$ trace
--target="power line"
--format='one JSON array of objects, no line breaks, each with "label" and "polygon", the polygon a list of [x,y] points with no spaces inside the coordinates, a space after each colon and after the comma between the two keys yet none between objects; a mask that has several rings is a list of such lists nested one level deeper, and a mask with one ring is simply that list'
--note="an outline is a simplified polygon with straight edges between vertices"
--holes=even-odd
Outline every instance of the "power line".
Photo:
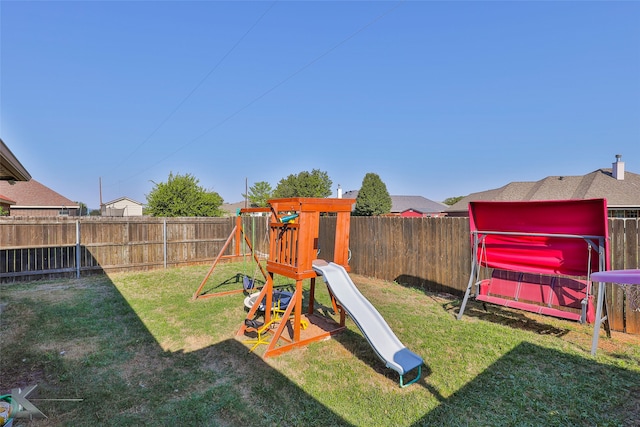
[{"label": "power line", "polygon": [[185,148],[211,132],[230,120],[287,82],[304,71],[373,25],[397,9],[405,0],[400,0],[395,5],[378,16],[316,57],[295,71],[273,86],[215,124],[194,138],[180,146],[175,150],[146,168],[140,170],[124,180],[127,181],[147,171],[166,160],[172,157]]},{"label": "power line", "polygon": [[125,163],[142,147],[165,125],[185,103],[204,83],[219,67],[224,61],[240,44],[262,20],[278,1],[275,0],[251,26],[237,41],[219,60],[209,71],[196,85],[178,104],[153,130],[146,138],[131,151],[129,155],[124,158],[112,171],[115,171]]}]

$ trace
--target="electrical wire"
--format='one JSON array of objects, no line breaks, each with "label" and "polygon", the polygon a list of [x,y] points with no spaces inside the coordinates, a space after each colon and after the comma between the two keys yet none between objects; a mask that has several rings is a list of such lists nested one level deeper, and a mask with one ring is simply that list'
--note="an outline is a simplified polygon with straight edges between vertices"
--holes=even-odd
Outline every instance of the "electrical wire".
[{"label": "electrical wire", "polygon": [[112,172],[118,169],[125,163],[155,135],[175,114],[186,102],[220,66],[226,59],[256,27],[271,10],[277,2],[279,0],[275,0],[251,26],[221,58],[182,100],[178,104],[153,130],[143,141],[139,144],[116,166],[111,170]]},{"label": "electrical wire", "polygon": [[298,69],[244,105],[222,119],[199,135],[178,147],[177,149],[163,157],[149,166],[143,169],[139,169],[136,173],[122,181],[128,181],[143,173],[148,171],[164,161],[173,157],[179,152],[224,124],[268,95],[287,82],[321,60],[340,47],[397,9],[405,0],[400,0],[393,6],[364,25]]}]

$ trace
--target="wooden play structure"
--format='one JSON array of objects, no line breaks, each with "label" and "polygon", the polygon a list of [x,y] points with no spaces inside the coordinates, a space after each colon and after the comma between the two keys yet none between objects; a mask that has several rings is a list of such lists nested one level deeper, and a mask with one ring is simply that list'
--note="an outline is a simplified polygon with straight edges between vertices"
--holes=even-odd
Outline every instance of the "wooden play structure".
[{"label": "wooden play structure", "polygon": [[[248,236],[244,225],[243,220],[247,214],[260,214],[268,217],[272,211],[268,206],[267,208],[245,208],[239,209],[236,218],[236,223],[210,268],[192,297],[192,300],[221,296],[238,293],[246,292],[248,288],[252,288],[255,281],[255,277],[243,276],[243,287],[236,289],[217,292],[208,292],[204,291],[206,283],[220,261],[224,259],[237,259],[251,256],[256,264],[256,273],[260,272],[262,276],[266,281],[267,275],[260,261],[260,257],[254,249],[255,242]],[[225,253],[232,242],[235,242],[232,255],[225,255]],[[242,250],[242,243],[248,248],[248,253]]]},{"label": "wooden play structure", "polygon": [[[321,214],[336,215],[336,224],[333,262],[348,270],[350,213],[355,200],[336,198],[287,198],[269,200],[271,215],[269,225],[269,252],[266,268],[266,281],[257,297],[257,301],[264,301],[264,321],[261,326],[250,323],[258,313],[258,304],[254,304],[247,315],[247,319],[236,334],[243,335],[250,327],[258,331],[258,342],[268,344],[263,357],[271,357],[308,344],[325,339],[345,328],[345,311],[331,294],[332,304],[335,312],[340,317],[338,322],[314,312],[316,278],[317,274],[312,265],[317,256],[319,248],[319,224]],[[273,322],[274,278],[276,274],[295,280],[295,290],[284,312],[277,314],[279,322]],[[310,280],[310,289],[308,294],[307,311],[303,314],[303,282],[306,278]],[[271,335],[269,340],[264,338],[266,334]]]},{"label": "wooden play structure", "polygon": [[[268,227],[268,241],[269,245],[264,285],[260,291],[248,295],[244,300],[248,313],[236,336],[253,336],[242,341],[250,347],[250,353],[261,345],[267,346],[262,357],[272,357],[302,346],[325,339],[345,329],[346,315],[350,317],[362,332],[376,354],[388,367],[398,372],[400,386],[405,387],[418,381],[421,377],[423,359],[408,349],[398,338],[375,307],[361,294],[349,276],[349,239],[350,215],[355,199],[327,198],[285,198],[268,200],[269,208],[260,212],[270,211]],[[320,218],[323,214],[336,217],[334,238],[333,261],[319,260],[320,244]],[[315,302],[316,280],[317,276],[323,276],[334,313],[338,320],[326,315],[329,307],[322,307],[317,311]],[[296,280],[292,292],[274,289],[275,274]],[[247,291],[243,289],[202,295],[202,289],[219,259],[216,260],[194,295],[194,299],[205,296],[214,296]],[[233,239],[239,240],[242,236],[249,242],[239,221],[222,249],[221,255]],[[305,300],[308,309],[303,314],[303,282],[308,279],[310,284]],[[254,257],[255,262],[260,266],[260,260]]]},{"label": "wooden play structure", "polygon": [[[470,278],[457,318],[461,319],[473,287],[476,301],[489,303],[580,322],[594,323],[594,308],[607,310],[603,305],[603,294],[599,295],[597,307],[593,300],[591,273],[607,270],[609,261],[607,208],[605,199],[513,202],[470,202],[469,207],[472,259]],[[605,329],[610,336],[608,322]]]}]

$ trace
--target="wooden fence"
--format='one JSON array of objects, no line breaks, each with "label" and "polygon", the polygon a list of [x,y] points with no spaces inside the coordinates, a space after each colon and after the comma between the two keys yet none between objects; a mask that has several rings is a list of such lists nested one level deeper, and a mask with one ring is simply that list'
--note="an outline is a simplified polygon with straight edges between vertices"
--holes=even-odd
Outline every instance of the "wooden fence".
[{"label": "wooden fence", "polygon": [[[218,255],[236,221],[232,218],[84,218],[34,218],[24,219],[2,218],[0,222],[0,282],[31,280],[47,277],[74,276],[102,272],[145,270],[208,263]],[[231,254],[233,248],[229,247],[227,253]]]},{"label": "wooden fence", "polygon": [[[91,273],[146,270],[200,264],[211,264],[229,237],[235,224],[235,218],[15,218],[0,218],[0,283],[66,276],[77,277]],[[419,287],[431,291],[462,295],[468,283],[471,261],[468,218],[447,218],[352,217],[350,235],[350,264],[352,273],[396,282],[401,285]],[[639,219],[609,219],[611,267],[615,269],[640,268]],[[610,323],[614,330],[640,334],[640,313],[618,285],[609,285],[607,293]],[[262,217],[246,217],[243,227],[256,252],[268,252],[267,223]],[[319,258],[332,260],[335,218],[322,217],[319,239]],[[225,250],[225,256],[231,256],[235,250],[235,242]]]}]

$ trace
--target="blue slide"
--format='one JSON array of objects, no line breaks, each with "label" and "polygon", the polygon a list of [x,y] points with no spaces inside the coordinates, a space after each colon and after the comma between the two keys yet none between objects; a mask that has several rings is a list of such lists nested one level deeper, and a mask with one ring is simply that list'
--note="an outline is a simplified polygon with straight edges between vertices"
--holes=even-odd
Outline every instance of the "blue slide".
[{"label": "blue slide", "polygon": [[[337,300],[361,331],[379,358],[386,363],[386,367],[390,368],[399,373],[401,387],[407,386],[415,382],[420,378],[423,359],[405,347],[396,336],[384,319],[376,309],[360,292],[352,281],[345,269],[339,264],[318,259],[313,261],[313,268],[316,273],[323,276],[326,283],[331,292]],[[417,368],[417,377],[407,383],[403,384],[403,375]]]}]

